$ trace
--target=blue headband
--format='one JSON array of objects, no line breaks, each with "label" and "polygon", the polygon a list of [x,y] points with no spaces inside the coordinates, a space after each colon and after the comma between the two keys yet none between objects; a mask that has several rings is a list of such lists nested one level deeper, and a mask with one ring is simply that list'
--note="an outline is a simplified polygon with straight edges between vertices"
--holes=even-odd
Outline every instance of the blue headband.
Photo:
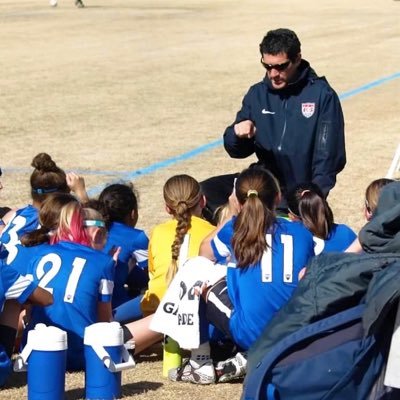
[{"label": "blue headband", "polygon": [[32,187],[32,190],[34,193],[41,194],[53,193],[58,191],[60,189],[56,188],[41,188],[33,189]]},{"label": "blue headband", "polygon": [[105,223],[104,221],[96,220],[84,220],[83,225],[86,227],[90,227],[95,226],[103,228],[105,228]]}]

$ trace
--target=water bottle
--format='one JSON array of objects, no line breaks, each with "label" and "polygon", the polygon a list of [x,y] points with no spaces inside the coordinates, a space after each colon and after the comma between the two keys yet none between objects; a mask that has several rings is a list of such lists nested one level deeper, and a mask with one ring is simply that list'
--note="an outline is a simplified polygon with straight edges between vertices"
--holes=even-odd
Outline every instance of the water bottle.
[{"label": "water bottle", "polygon": [[85,370],[85,391],[87,400],[101,399],[104,400],[113,400],[121,397],[121,371],[135,366],[135,362],[124,346],[122,328],[118,322],[112,322],[110,323],[97,323],[85,328],[84,338]]},{"label": "water bottle", "polygon": [[163,352],[163,376],[168,378],[168,370],[181,367],[182,360],[180,347],[178,343],[169,336],[165,335],[164,337]]},{"label": "water bottle", "polygon": [[16,359],[14,365],[14,371],[27,371],[28,400],[60,400],[64,399],[65,385],[65,378],[67,354],[67,333],[59,328],[42,324],[37,324],[34,329],[28,332],[27,343],[20,355]]}]

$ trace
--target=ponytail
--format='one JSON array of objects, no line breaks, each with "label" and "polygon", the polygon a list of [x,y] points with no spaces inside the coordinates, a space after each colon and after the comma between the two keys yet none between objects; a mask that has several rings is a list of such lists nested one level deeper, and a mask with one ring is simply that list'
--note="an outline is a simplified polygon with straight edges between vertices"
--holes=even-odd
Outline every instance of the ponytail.
[{"label": "ponytail", "polygon": [[39,229],[29,232],[23,235],[20,240],[21,240],[21,244],[26,247],[31,247],[42,244],[51,242],[50,241],[50,230],[45,227],[40,227]]},{"label": "ponytail", "polygon": [[324,198],[313,192],[307,192],[300,201],[299,206],[299,215],[303,223],[315,237],[326,240],[328,238],[334,222],[332,211],[327,202]]},{"label": "ponytail", "polygon": [[266,234],[274,224],[276,219],[275,210],[275,205],[280,193],[279,185],[275,177],[267,170],[260,168],[250,168],[242,172],[237,179],[235,189],[237,198],[242,207],[234,223],[234,232],[232,240],[232,245],[236,261],[237,267],[242,268],[253,265],[260,261],[267,247]]}]

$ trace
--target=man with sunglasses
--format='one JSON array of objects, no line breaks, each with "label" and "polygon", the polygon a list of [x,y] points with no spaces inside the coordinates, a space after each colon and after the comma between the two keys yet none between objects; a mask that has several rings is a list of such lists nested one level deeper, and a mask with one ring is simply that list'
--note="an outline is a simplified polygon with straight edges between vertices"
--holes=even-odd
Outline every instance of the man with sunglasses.
[{"label": "man with sunglasses", "polygon": [[[269,169],[280,182],[282,193],[281,211],[286,212],[287,208],[285,198],[286,192],[299,183],[310,182],[317,184],[326,197],[336,182],[336,176],[344,167],[346,162],[343,115],[339,99],[324,77],[318,77],[307,61],[302,59],[300,42],[295,32],[283,28],[269,31],[260,43],[261,65],[266,69],[266,75],[262,81],[250,87],[242,102],[242,106],[233,124],[227,127],[224,134],[224,146],[230,157],[241,159],[255,154],[259,161],[255,164]],[[203,215],[208,219],[212,219],[213,211],[220,205],[226,202],[232,190],[233,182],[237,174],[229,174],[210,178],[202,183],[202,188],[207,200],[208,207]]]}]

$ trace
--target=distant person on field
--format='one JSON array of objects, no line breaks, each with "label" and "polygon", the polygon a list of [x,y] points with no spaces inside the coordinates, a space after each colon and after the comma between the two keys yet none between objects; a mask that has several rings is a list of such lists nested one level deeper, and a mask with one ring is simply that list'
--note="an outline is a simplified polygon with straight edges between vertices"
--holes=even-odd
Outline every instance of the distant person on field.
[{"label": "distant person on field", "polygon": [[[266,75],[262,81],[250,87],[244,98],[240,109],[233,124],[226,128],[223,139],[225,149],[232,158],[246,158],[255,154],[258,160],[256,164],[261,165],[271,171],[278,179],[282,192],[282,200],[278,207],[280,211],[287,213],[286,195],[288,189],[302,182],[313,182],[321,188],[323,194],[326,198],[336,182],[336,175],[344,168],[346,161],[343,113],[339,99],[336,93],[330,86],[326,79],[317,75],[308,62],[302,59],[300,42],[294,31],[281,28],[267,32],[259,47],[261,55],[261,65],[266,69]],[[205,210],[208,219],[212,219],[213,212],[220,205],[226,203],[232,188],[234,179],[239,174],[230,174],[210,178],[202,182],[202,188],[207,200],[207,206]]]},{"label": "distant person on field", "polygon": [[[81,1],[83,0],[75,0],[75,6],[78,8],[84,8],[85,6],[83,2]],[[58,0],[50,0],[50,5],[53,7],[57,7],[58,3]]]}]

